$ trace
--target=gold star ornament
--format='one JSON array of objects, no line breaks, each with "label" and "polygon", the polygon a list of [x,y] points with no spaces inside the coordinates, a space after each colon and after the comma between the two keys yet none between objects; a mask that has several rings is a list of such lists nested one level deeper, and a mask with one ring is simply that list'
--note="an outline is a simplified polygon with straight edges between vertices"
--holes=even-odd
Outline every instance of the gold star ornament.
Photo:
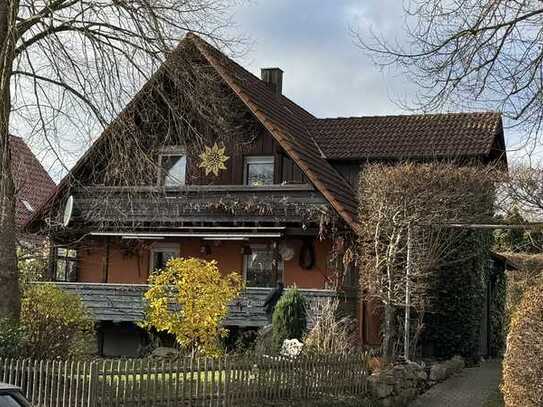
[{"label": "gold star ornament", "polygon": [[199,167],[205,169],[205,174],[206,176],[212,173],[216,176],[218,176],[219,172],[226,169],[225,163],[230,157],[225,154],[225,147],[219,147],[216,142],[212,147],[205,146],[205,151],[200,154],[201,161]]}]

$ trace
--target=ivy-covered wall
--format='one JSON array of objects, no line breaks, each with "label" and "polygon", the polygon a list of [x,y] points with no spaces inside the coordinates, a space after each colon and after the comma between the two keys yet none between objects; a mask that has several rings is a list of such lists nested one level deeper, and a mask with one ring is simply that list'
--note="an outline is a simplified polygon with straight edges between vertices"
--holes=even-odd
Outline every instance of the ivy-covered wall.
[{"label": "ivy-covered wall", "polygon": [[485,299],[486,285],[489,269],[489,256],[492,242],[491,235],[487,232],[474,230],[458,232],[458,236],[447,257],[443,262],[434,283],[433,293],[434,297],[434,303],[431,311],[426,316],[426,332],[424,336],[424,342],[431,345],[433,355],[439,358],[449,358],[455,355],[460,355],[468,360],[477,360],[480,356],[481,317]]},{"label": "ivy-covered wall", "polygon": [[490,307],[489,311],[490,317],[490,341],[489,354],[493,357],[501,356],[505,350],[506,332],[506,312],[507,290],[507,282],[506,278],[505,265],[494,262],[494,266],[489,276],[490,294]]}]

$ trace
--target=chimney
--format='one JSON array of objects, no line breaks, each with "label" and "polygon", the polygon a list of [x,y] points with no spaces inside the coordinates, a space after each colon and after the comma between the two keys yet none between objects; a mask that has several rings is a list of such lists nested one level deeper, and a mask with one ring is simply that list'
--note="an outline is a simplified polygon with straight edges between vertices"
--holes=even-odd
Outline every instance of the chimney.
[{"label": "chimney", "polygon": [[276,95],[282,95],[282,89],[283,71],[279,68],[261,68],[261,80],[265,82],[269,85]]}]

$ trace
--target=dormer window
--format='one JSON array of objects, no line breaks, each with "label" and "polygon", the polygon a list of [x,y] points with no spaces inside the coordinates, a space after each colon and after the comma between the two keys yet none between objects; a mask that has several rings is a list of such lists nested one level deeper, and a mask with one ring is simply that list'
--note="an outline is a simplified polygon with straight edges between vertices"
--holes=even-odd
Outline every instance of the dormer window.
[{"label": "dormer window", "polygon": [[274,185],[274,156],[249,156],[244,158],[244,179],[245,185],[255,186]]},{"label": "dormer window", "polygon": [[168,148],[162,150],[159,155],[159,184],[168,187],[172,187],[185,185],[186,173],[186,163],[187,163],[185,150],[181,148]]}]

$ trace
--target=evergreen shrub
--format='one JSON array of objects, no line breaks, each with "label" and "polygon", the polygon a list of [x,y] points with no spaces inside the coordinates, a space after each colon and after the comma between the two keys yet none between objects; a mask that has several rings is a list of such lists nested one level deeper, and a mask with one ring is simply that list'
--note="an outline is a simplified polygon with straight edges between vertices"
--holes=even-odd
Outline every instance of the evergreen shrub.
[{"label": "evergreen shrub", "polygon": [[307,306],[306,301],[300,291],[295,288],[291,288],[284,294],[278,302],[274,311],[272,319],[272,348],[274,352],[279,352],[285,339],[295,339],[302,340],[306,331],[307,321]]}]

